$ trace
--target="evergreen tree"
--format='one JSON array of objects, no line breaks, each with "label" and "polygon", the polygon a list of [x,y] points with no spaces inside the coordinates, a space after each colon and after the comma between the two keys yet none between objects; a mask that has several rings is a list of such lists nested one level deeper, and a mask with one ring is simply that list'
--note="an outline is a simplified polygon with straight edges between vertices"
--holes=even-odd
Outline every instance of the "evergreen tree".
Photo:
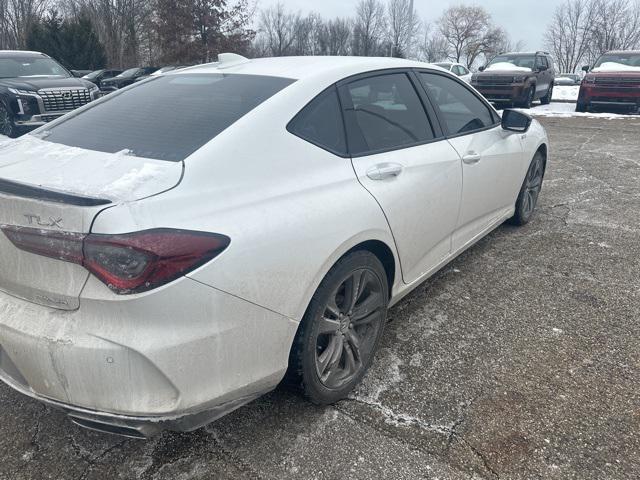
[{"label": "evergreen tree", "polygon": [[56,11],[52,11],[41,21],[33,24],[27,36],[27,48],[45,53],[58,61],[68,69],[82,69],[93,70],[103,68],[107,62],[105,50],[98,37],[89,18],[83,15],[77,18],[63,20]]}]

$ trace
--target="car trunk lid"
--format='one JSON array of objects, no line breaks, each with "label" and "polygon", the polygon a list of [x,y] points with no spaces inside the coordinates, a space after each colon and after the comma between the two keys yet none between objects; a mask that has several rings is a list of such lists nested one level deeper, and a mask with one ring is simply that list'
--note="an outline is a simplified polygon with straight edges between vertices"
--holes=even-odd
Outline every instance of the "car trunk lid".
[{"label": "car trunk lid", "polygon": [[[126,152],[108,153],[87,150],[51,143],[28,135],[19,140],[0,144],[0,226],[16,231],[23,230],[45,236],[53,234],[79,236],[89,233],[94,219],[99,212],[117,203],[130,202],[158,194],[174,187],[181,181],[183,162],[171,162],[133,157]],[[6,234],[0,234],[0,290],[23,299],[57,309],[70,310],[79,308],[79,295],[89,275],[87,270],[78,265],[24,251],[16,247]]]}]

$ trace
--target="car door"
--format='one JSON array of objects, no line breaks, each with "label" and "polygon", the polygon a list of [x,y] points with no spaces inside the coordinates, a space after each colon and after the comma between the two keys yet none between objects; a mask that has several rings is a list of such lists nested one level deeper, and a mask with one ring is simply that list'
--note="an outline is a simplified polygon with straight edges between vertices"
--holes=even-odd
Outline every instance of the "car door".
[{"label": "car door", "polygon": [[461,81],[435,72],[420,72],[418,75],[435,108],[449,142],[461,157],[461,166],[463,174],[463,188],[460,212],[457,225],[452,240],[453,251],[458,250],[474,240],[492,226],[513,208],[522,180],[522,163],[524,154],[520,134],[508,132],[501,128],[499,116],[484,100]]},{"label": "car door", "polygon": [[345,118],[349,148],[354,169],[360,182],[378,202],[387,218],[398,249],[404,282],[411,283],[441,264],[451,253],[451,237],[456,225],[462,190],[462,175],[460,159],[454,148],[444,139],[437,122],[432,121],[434,114],[424,95],[416,89],[417,81],[410,72],[394,70],[355,78],[338,84]]},{"label": "car door", "polygon": [[537,95],[541,97],[546,95],[546,93],[549,89],[550,85],[550,72],[546,57],[539,55],[536,58],[535,68],[537,73]]}]

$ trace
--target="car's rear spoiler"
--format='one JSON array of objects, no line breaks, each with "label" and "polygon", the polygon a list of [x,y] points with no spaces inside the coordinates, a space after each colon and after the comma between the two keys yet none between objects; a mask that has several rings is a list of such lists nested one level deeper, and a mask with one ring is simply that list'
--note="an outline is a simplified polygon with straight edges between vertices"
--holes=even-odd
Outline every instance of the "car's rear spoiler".
[{"label": "car's rear spoiler", "polygon": [[105,205],[112,203],[110,200],[84,196],[52,190],[36,186],[29,185],[2,179],[0,179],[0,194],[5,194],[19,197],[36,199],[49,202],[59,203],[77,206],[86,207]]}]

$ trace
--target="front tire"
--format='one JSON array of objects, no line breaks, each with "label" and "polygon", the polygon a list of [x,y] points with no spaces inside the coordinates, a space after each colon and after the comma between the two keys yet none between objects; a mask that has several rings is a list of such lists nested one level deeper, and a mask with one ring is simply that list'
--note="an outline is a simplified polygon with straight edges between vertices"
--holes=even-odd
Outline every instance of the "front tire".
[{"label": "front tire", "polygon": [[527,109],[531,109],[535,98],[535,93],[536,91],[535,86],[532,86],[527,92],[526,96],[524,101],[520,103],[520,107],[523,108]]},{"label": "front tire", "polygon": [[543,183],[545,170],[544,157],[541,152],[537,152],[534,157],[531,163],[517,199],[515,209],[515,215],[508,221],[513,225],[518,226],[522,226],[528,223],[533,217]]},{"label": "front tire", "polygon": [[386,321],[389,296],[387,279],[384,267],[378,258],[368,251],[356,251],[347,255],[337,262],[323,280],[315,293],[299,327],[290,356],[287,383],[298,387],[311,402],[320,405],[331,404],[345,398],[362,379],[370,366],[382,335]]},{"label": "front tire", "polygon": [[18,133],[14,123],[13,115],[9,109],[4,102],[0,101],[0,135],[6,136],[10,138],[15,138]]}]

